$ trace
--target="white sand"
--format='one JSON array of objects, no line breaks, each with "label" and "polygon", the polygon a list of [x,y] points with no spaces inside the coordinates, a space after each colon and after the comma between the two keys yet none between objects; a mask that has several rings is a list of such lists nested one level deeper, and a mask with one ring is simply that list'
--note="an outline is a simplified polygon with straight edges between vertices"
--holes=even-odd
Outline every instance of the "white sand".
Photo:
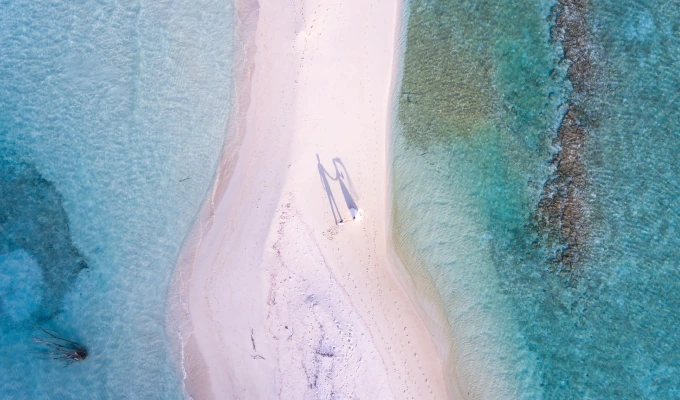
[{"label": "white sand", "polygon": [[[214,190],[184,250],[171,302],[177,303],[182,325],[175,330],[181,342],[187,392],[196,399],[393,399],[447,399],[442,364],[434,343],[407,292],[389,261],[387,152],[391,91],[393,83],[399,5],[396,1],[329,0],[262,1],[258,12],[240,10],[246,26],[254,27],[254,47],[244,47],[245,64],[238,109],[230,136],[242,138],[236,158],[225,155]],[[364,210],[363,221],[352,221],[349,209],[354,203]],[[339,227],[333,218],[337,213],[348,221]],[[326,174],[331,200],[320,176]]]}]

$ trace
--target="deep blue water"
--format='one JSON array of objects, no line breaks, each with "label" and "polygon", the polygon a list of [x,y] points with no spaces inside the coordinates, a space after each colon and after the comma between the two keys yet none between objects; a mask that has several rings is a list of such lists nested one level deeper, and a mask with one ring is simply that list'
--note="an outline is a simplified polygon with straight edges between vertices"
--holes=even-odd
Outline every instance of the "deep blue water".
[{"label": "deep blue water", "polygon": [[[679,342],[680,308],[680,2],[603,1],[586,3],[579,24],[572,25],[589,56],[588,70],[568,69],[576,63],[566,55],[568,44],[556,34],[555,26],[562,11],[555,2],[532,0],[513,2],[411,0],[402,88],[397,116],[400,126],[393,143],[395,237],[401,256],[426,292],[442,301],[454,347],[450,357],[450,379],[457,379],[470,398],[621,399],[680,399],[680,347]],[[576,193],[572,209],[559,210],[556,225],[544,225],[546,198]],[[584,134],[571,143],[559,134],[566,112],[572,107]],[[563,160],[572,149],[578,162],[571,164]],[[562,167],[553,161],[562,153]],[[553,190],[562,183],[567,190]]]},{"label": "deep blue water", "polygon": [[[0,399],[182,398],[181,373],[166,330],[166,306],[169,282],[181,246],[212,180],[228,123],[232,77],[233,12],[231,3],[207,0],[194,2],[103,1],[99,2],[4,1],[0,8],[0,248]],[[86,345],[90,356],[67,367],[45,355],[45,350],[30,339],[37,334],[36,324]]]}]

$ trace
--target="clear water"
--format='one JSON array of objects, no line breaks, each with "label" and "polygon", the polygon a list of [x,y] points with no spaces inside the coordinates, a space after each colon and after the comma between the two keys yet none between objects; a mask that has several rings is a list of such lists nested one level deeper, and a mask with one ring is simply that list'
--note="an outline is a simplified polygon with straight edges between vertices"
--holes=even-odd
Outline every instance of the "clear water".
[{"label": "clear water", "polygon": [[393,172],[395,237],[401,257],[428,293],[442,301],[454,342],[449,371],[470,398],[623,399],[680,399],[680,346],[677,339],[680,322],[680,106],[680,2],[603,1],[588,3],[587,39],[596,56],[596,90],[579,99],[586,115],[586,136],[581,144],[587,177],[586,195],[587,225],[582,261],[577,273],[567,273],[555,262],[556,246],[537,221],[543,187],[555,172],[550,163],[559,147],[553,144],[568,102],[575,100],[561,43],[551,41],[554,2],[537,0],[459,2],[414,0],[409,3],[408,31],[398,117],[400,128],[393,141]]},{"label": "clear water", "polygon": [[[28,1],[4,1],[0,6],[0,255],[0,399],[182,398],[181,377],[165,328],[168,284],[182,243],[210,185],[224,139],[230,105],[233,29],[233,4],[219,1],[173,2],[106,1],[96,2]],[[33,323],[53,330],[88,347],[88,359],[66,366],[45,356],[31,338],[36,332]]]}]

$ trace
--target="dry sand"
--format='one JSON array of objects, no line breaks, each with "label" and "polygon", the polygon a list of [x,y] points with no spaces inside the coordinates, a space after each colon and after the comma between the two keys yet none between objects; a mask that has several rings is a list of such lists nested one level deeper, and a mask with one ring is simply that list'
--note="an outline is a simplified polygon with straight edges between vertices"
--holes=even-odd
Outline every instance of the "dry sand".
[{"label": "dry sand", "polygon": [[[441,359],[432,338],[410,298],[404,279],[389,261],[387,156],[392,94],[398,55],[400,4],[394,1],[262,0],[257,11],[240,4],[241,34],[252,37],[243,50],[244,61],[229,149],[239,148],[237,156],[224,155],[215,187],[183,251],[171,300],[181,323],[172,330],[181,343],[185,388],[195,399],[447,399]],[[355,204],[366,212],[362,221],[351,221],[349,208]],[[340,217],[347,222],[337,226]]]}]

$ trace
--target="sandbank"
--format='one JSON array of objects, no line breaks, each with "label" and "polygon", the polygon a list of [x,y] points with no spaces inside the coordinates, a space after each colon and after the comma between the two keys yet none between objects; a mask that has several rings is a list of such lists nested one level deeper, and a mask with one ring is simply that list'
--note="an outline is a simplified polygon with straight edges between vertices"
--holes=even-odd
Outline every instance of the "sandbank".
[{"label": "sandbank", "polygon": [[[398,70],[401,5],[396,1],[318,0],[283,2],[264,0],[256,7],[245,2],[238,4],[243,62],[239,66],[235,104],[229,137],[213,189],[182,252],[171,297],[172,333],[179,341],[186,393],[196,399],[306,399],[329,398],[391,399],[447,399],[447,385],[437,344],[420,316],[402,269],[394,267],[389,229],[388,152],[393,93]],[[350,219],[350,207],[362,208],[365,214],[361,222]]]}]

